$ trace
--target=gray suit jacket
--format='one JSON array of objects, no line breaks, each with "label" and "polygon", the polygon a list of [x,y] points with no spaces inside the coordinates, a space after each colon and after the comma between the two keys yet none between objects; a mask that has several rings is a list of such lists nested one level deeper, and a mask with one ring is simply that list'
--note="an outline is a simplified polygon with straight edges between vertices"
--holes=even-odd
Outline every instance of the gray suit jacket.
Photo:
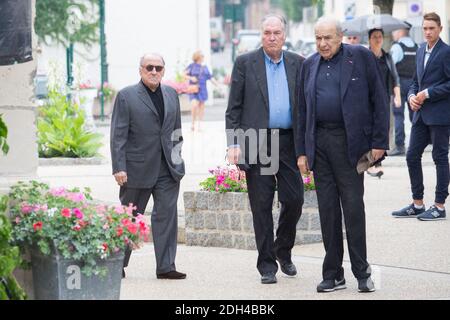
[{"label": "gray suit jacket", "polygon": [[164,102],[164,121],[161,125],[156,108],[142,82],[120,90],[116,97],[111,124],[111,147],[112,169],[113,174],[122,171],[127,172],[128,179],[126,186],[130,188],[152,188],[156,183],[160,170],[161,161],[165,158],[171,174],[174,180],[180,181],[185,173],[184,162],[181,157],[181,147],[183,139],[181,132],[181,118],[179,100],[176,91],[170,87],[161,85]]}]

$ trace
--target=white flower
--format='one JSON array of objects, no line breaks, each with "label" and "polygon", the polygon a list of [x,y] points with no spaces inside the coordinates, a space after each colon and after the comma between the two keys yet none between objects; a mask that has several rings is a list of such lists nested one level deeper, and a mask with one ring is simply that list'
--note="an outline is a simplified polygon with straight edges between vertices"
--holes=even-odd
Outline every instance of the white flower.
[{"label": "white flower", "polygon": [[49,217],[53,217],[56,212],[58,209],[56,208],[50,208],[52,209],[49,209],[48,208],[47,213]]}]

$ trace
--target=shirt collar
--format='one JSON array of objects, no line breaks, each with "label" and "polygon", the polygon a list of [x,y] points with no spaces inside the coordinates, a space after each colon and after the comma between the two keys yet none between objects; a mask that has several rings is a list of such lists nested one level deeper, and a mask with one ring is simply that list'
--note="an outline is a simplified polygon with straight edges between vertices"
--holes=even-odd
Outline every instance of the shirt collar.
[{"label": "shirt collar", "polygon": [[265,57],[265,61],[271,64],[275,64],[277,65],[281,64],[284,60],[284,53],[282,50],[280,60],[277,62],[274,61],[264,50],[263,48],[264,55]]},{"label": "shirt collar", "polygon": [[426,45],[425,49],[426,53],[427,53],[431,54],[433,50],[436,46],[438,44],[439,40],[438,40],[430,50],[429,47],[428,42]]},{"label": "shirt collar", "polygon": [[341,44],[340,47],[337,52],[332,58],[327,60],[322,57],[321,56],[321,61],[334,63],[335,64],[340,60],[338,59],[342,56],[343,52],[343,44]]}]

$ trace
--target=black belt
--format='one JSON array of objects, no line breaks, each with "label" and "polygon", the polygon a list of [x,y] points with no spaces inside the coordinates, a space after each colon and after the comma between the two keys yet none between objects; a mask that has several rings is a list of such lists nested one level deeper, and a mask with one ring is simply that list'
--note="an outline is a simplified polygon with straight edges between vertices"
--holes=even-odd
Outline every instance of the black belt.
[{"label": "black belt", "polygon": [[278,130],[279,135],[292,135],[293,133],[293,129],[274,128],[269,128],[268,130],[267,128],[267,134],[271,135],[272,134],[276,134],[274,133]]},{"label": "black belt", "polygon": [[344,123],[338,123],[340,122],[335,123],[331,122],[317,122],[317,124],[316,124],[318,128],[331,129],[345,129],[345,127]]}]

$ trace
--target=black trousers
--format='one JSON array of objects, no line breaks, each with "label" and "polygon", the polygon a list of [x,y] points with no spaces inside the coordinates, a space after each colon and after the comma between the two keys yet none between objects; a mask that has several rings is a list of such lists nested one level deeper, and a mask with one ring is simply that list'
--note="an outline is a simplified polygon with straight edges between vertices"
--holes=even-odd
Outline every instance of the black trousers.
[{"label": "black trousers", "polygon": [[[253,219],[256,243],[258,251],[257,268],[261,275],[271,272],[277,272],[278,268],[276,257],[283,262],[291,262],[291,251],[295,243],[296,233],[296,226],[301,216],[303,201],[303,182],[297,166],[294,148],[293,133],[288,134],[283,134],[279,136],[279,165],[278,171],[270,175],[261,174],[261,169],[264,165],[258,164],[250,165],[250,169],[246,171],[248,192]],[[278,198],[281,205],[278,226],[276,233],[276,239],[274,242],[274,230],[272,210],[274,195],[276,188],[278,192]],[[270,147],[270,133],[268,136]],[[277,161],[278,159],[272,159],[272,161]]]},{"label": "black trousers", "polygon": [[423,200],[424,193],[423,174],[421,161],[423,153],[429,143],[430,139],[433,145],[432,157],[436,167],[436,178],[435,203],[444,203],[449,194],[448,189],[450,177],[448,151],[449,153],[449,132],[450,126],[427,126],[423,121],[419,113],[419,117],[412,127],[411,131],[410,142],[406,157],[411,184],[412,196],[414,200]]},{"label": "black trousers", "polygon": [[[151,217],[151,228],[155,253],[156,263],[156,274],[165,273],[171,271],[176,270],[175,261],[177,245],[177,202],[179,191],[180,183],[174,180],[171,175],[167,166],[165,159],[162,160],[158,180],[153,188],[129,188],[125,186],[121,186],[119,195],[122,205],[127,205],[132,202],[137,208],[133,213],[135,215],[138,213],[144,213],[150,197],[153,195],[154,205]],[[128,247],[125,252],[124,267],[128,266],[132,250]]]},{"label": "black trousers", "polygon": [[344,215],[348,247],[353,273],[357,279],[364,279],[370,277],[370,269],[367,261],[366,246],[365,211],[363,199],[364,193],[364,187],[363,174],[358,174],[356,168],[351,165],[349,161],[345,129],[338,127],[324,125],[317,128],[315,160],[313,171],[314,173],[323,241],[326,253],[322,272],[324,280],[341,279],[344,271],[342,267],[344,250],[343,245],[342,215]]}]

